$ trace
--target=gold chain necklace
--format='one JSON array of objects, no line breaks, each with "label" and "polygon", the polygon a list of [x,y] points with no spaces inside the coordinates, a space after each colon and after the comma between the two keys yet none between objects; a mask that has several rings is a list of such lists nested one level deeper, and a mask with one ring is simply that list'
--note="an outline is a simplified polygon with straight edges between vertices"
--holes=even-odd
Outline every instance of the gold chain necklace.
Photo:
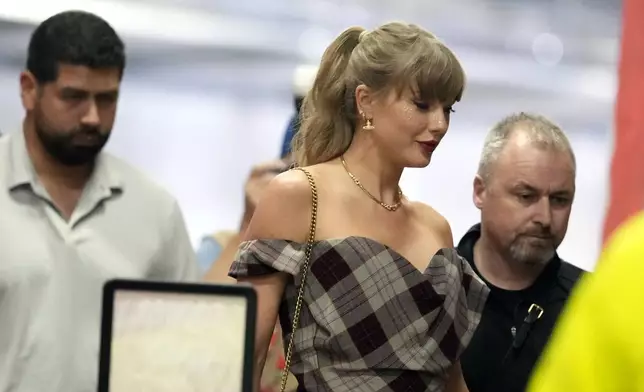
[{"label": "gold chain necklace", "polygon": [[340,159],[343,166],[346,172],[357,186],[365,193],[374,201],[389,211],[396,211],[400,207],[402,203],[403,195],[402,190],[398,187],[398,201],[393,204],[389,204],[385,203],[374,196],[363,186],[358,178],[351,173],[349,169],[343,156],[341,156]]}]

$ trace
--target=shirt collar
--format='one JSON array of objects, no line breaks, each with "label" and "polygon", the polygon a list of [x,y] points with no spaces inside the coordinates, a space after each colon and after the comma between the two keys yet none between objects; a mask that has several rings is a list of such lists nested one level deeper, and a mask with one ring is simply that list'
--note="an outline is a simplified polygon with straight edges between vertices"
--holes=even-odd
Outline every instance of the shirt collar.
[{"label": "shirt collar", "polygon": [[[481,235],[481,224],[479,223],[471,227],[465,234],[458,243],[457,250],[460,255],[465,258],[476,273],[491,287],[493,287],[479,272],[474,262],[474,246],[480,237]],[[532,286],[526,290],[550,284],[556,280],[558,272],[562,262],[557,253],[555,251],[555,254],[544,269]]]},{"label": "shirt collar", "polygon": [[27,153],[23,132],[16,132],[6,136],[9,140],[9,157],[7,177],[7,185],[10,190],[23,185],[33,184],[36,176],[32,165]]},{"label": "shirt collar", "polygon": [[[9,139],[9,157],[7,179],[7,185],[9,190],[28,185],[34,189],[39,181],[26,147],[25,137],[23,132],[16,132],[10,135],[6,135]],[[89,183],[87,184],[108,190],[121,190],[123,186],[123,181],[117,170],[110,163],[110,157],[102,152],[97,158],[96,164]]]},{"label": "shirt collar", "polygon": [[480,222],[471,227],[465,234],[461,239],[458,244],[457,249],[458,253],[463,257],[471,264],[473,268],[476,268],[473,261],[473,249],[476,242],[480,237],[481,233],[481,227]]}]

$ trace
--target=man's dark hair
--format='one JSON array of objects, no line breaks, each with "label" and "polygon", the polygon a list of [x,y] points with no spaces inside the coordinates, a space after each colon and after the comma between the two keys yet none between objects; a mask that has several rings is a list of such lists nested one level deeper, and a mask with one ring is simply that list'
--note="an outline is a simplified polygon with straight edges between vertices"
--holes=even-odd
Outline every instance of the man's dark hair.
[{"label": "man's dark hair", "polygon": [[31,72],[39,83],[48,83],[56,80],[58,76],[58,68],[60,64],[64,64],[84,66],[95,69],[118,68],[122,75],[125,65],[125,49],[124,44],[116,32],[105,20],[91,13],[80,11],[67,11],[55,15],[42,22],[32,34],[28,49],[27,70]]}]

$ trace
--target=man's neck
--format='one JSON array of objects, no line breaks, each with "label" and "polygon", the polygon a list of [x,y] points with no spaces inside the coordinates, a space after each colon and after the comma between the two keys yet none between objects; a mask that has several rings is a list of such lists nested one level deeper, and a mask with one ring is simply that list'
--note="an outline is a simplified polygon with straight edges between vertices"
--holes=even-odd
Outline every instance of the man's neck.
[{"label": "man's neck", "polygon": [[511,260],[494,246],[482,231],[480,238],[476,241],[473,251],[473,256],[476,267],[483,278],[496,287],[506,290],[516,291],[528,288],[535,282],[543,270],[544,265],[529,265]]}]

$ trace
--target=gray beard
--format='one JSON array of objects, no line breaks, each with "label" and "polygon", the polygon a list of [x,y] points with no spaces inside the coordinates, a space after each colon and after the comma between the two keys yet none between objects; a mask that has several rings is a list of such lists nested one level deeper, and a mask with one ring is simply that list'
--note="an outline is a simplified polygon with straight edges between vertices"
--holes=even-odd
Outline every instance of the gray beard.
[{"label": "gray beard", "polygon": [[521,237],[513,241],[509,248],[509,252],[512,259],[518,263],[537,266],[547,264],[555,255],[556,250],[554,245],[551,240],[539,240],[525,237]]}]

